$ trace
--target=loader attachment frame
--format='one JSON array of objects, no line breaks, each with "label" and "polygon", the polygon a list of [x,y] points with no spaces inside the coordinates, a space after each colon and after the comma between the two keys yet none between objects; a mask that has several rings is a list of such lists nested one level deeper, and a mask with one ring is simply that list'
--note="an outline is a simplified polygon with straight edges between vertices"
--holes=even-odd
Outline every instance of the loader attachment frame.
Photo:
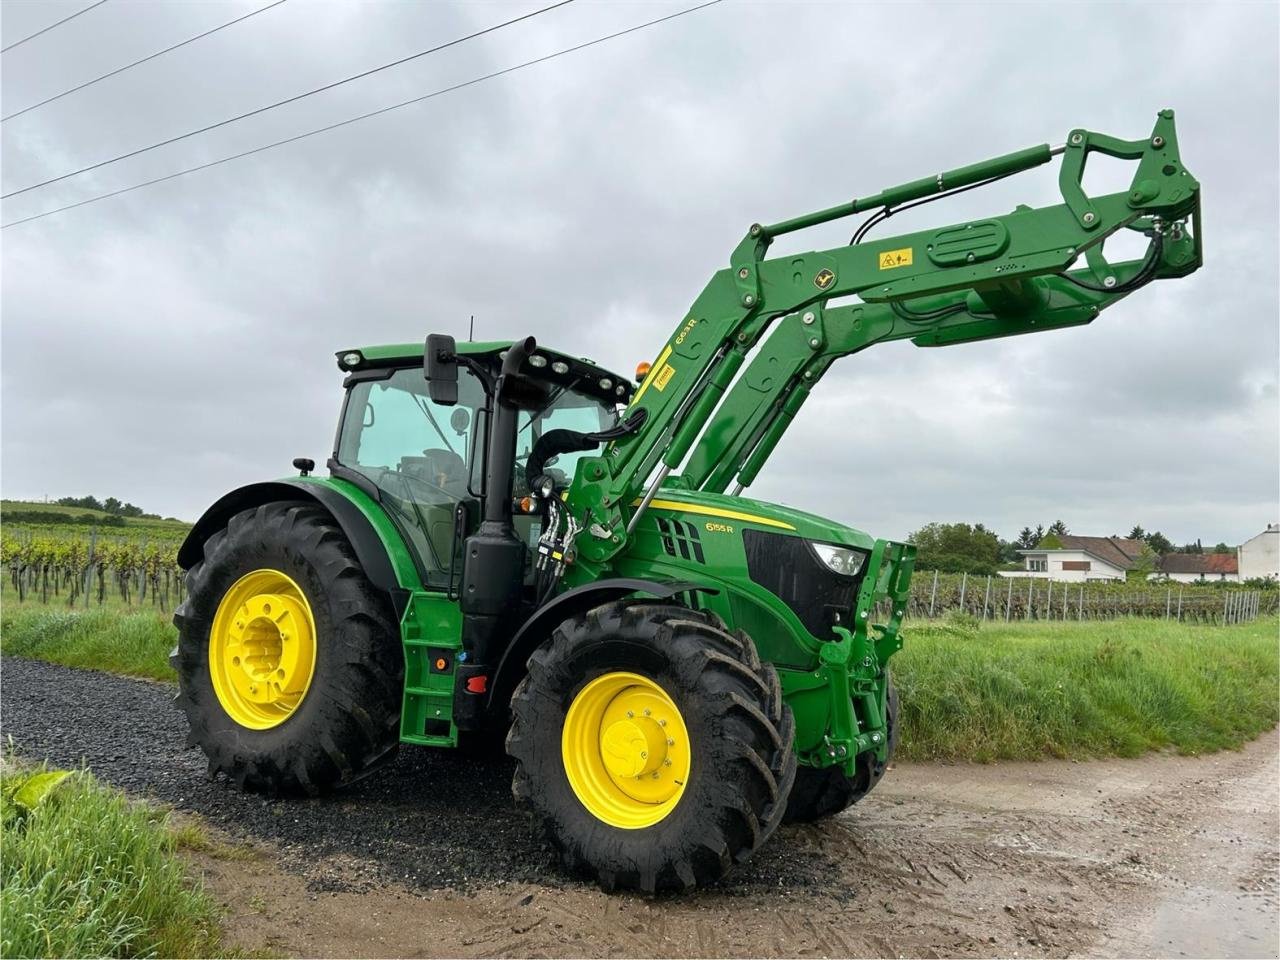
[{"label": "loader attachment frame", "polygon": [[[907,338],[919,346],[941,346],[1087,324],[1105,309],[1154,280],[1185,276],[1202,264],[1198,182],[1181,163],[1172,111],[1164,110],[1147,139],[1126,141],[1083,129],[1072,130],[1061,147],[1044,144],[890,188],[873,195],[771,225],[754,224],[688,311],[631,399],[629,410],[647,410],[643,427],[581,462],[567,502],[584,532],[577,540],[579,562],[600,571],[623,550],[647,506],[663,486],[719,492],[736,479],[738,492],[755,478],[812,388],[834,361],[878,343]],[[900,210],[1037,167],[1060,156],[1063,203],[871,241],[864,239],[868,228]],[[874,214],[847,247],[767,258],[771,243],[780,236],[866,211]],[[1081,180],[1092,152],[1138,162],[1129,190],[1096,198],[1086,195]],[[1137,260],[1111,264],[1104,256],[1105,239],[1126,228],[1149,236],[1148,254]]]}]

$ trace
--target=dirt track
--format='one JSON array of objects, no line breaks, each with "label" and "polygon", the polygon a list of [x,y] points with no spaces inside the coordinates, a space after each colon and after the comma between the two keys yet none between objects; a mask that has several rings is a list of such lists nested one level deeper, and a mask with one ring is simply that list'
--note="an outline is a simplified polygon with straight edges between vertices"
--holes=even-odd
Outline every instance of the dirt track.
[{"label": "dirt track", "polygon": [[237,945],[307,956],[477,956],[950,955],[1277,956],[1280,854],[1280,738],[1274,730],[1240,752],[1200,758],[1156,756],[1134,761],[963,766],[898,765],[863,805],[819,827],[784,827],[754,861],[719,888],[678,900],[608,896],[561,876],[507,799],[508,765],[407,749],[391,768],[343,796],[323,801],[267,802],[205,779],[198,755],[181,749],[181,726],[163,686],[6,658],[3,663],[3,722],[22,754],[68,764],[84,758],[101,778],[199,814],[234,839],[248,839],[262,855],[249,863],[197,856],[211,888],[230,906],[229,929]]}]

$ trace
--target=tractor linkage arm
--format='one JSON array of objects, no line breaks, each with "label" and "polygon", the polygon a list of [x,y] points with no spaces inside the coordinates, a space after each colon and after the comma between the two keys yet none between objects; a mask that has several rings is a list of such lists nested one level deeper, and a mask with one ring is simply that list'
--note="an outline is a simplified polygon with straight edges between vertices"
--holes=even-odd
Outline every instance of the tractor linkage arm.
[{"label": "tractor linkage arm", "polygon": [[[756,223],[733,252],[729,267],[716,273],[657,357],[629,405],[648,412],[640,429],[607,445],[601,456],[582,459],[567,507],[583,522],[577,545],[580,562],[602,565],[624,548],[629,534],[660,486],[721,492],[736,478],[736,493],[753,481],[815,384],[837,359],[881,342],[908,339],[920,346],[941,346],[1087,324],[1100,312],[1152,280],[1186,276],[1202,264],[1198,183],[1180,161],[1172,110],[1164,110],[1147,140],[1125,141],[1077,128],[1060,148],[1040,145],[910,183],[766,227]],[[1061,155],[1059,186],[1064,203],[1039,209],[1020,206],[1009,214],[873,241],[863,239],[868,229],[894,212],[1045,164]],[[766,259],[771,242],[781,235],[873,210],[849,246]],[[1092,198],[1080,186],[1087,159],[1094,152],[1138,163],[1129,191]],[[1151,238],[1144,258],[1113,264],[1104,259],[1104,240],[1121,229],[1137,230]],[[739,372],[752,350],[757,354],[740,378]]]}]

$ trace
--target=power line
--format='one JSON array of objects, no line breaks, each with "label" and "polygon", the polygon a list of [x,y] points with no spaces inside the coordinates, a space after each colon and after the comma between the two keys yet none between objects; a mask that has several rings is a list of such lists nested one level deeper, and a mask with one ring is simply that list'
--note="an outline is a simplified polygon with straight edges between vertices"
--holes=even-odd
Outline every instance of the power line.
[{"label": "power line", "polygon": [[52,30],[61,25],[107,2],[107,0],[97,0],[88,6],[34,33],[0,49],[0,53],[4,53],[41,35]]},{"label": "power line", "polygon": [[530,60],[423,95],[239,153],[181,170],[176,172],[0,225],[0,229],[5,229],[181,177],[295,142],[459,90],[576,52],[718,4],[724,0],[708,0],[701,4]]},{"label": "power line", "polygon": [[287,0],[275,0],[273,2],[194,36],[188,38],[159,51],[120,67],[38,102],[0,118],[0,122],[4,122],[48,104],[114,76],[234,25],[280,5]]},{"label": "power line", "polygon": [[155,143],[1,195],[0,199],[6,199],[118,162],[289,104],[454,46],[569,4],[574,0],[560,0],[550,5],[419,52],[305,92]]}]

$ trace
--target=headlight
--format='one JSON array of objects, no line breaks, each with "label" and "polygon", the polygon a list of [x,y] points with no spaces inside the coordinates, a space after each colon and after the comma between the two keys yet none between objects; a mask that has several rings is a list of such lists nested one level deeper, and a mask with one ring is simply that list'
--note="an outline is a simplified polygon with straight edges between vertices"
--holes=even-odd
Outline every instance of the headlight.
[{"label": "headlight", "polygon": [[840,575],[854,577],[861,571],[865,558],[865,552],[825,543],[810,542],[810,545],[821,561],[834,572]]}]

